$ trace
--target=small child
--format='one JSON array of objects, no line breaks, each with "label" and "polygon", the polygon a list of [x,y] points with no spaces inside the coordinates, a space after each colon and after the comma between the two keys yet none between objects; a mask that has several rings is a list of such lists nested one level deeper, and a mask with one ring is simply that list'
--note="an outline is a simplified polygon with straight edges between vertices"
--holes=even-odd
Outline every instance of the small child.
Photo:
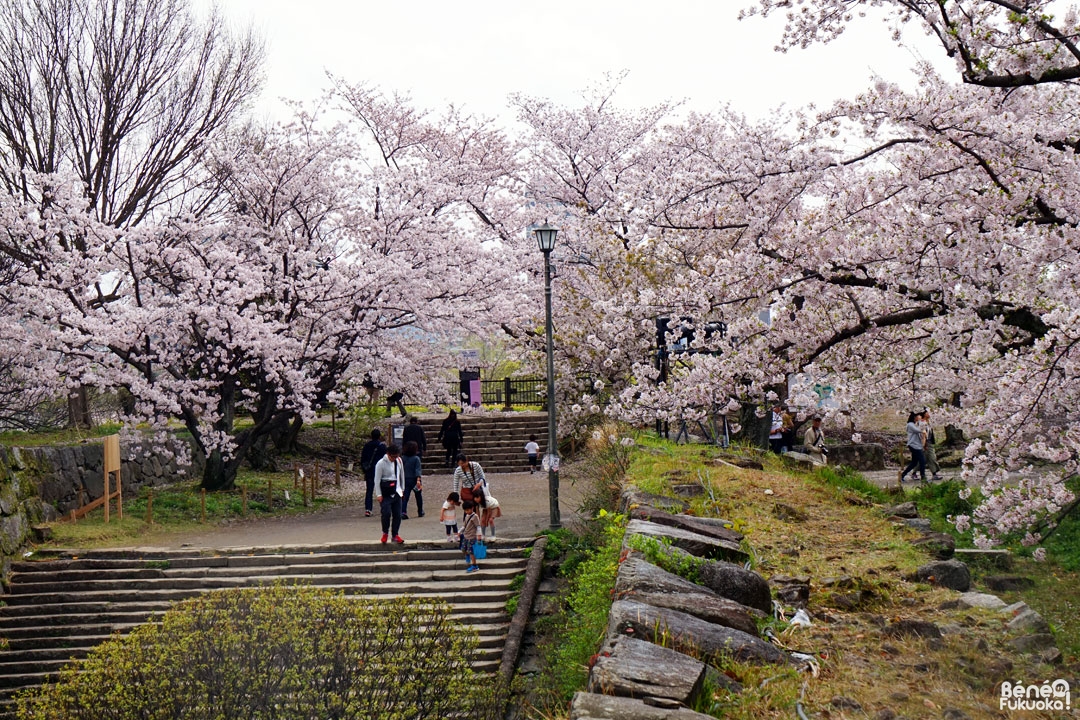
[{"label": "small child", "polygon": [[501,510],[498,501],[489,493],[483,493],[476,496],[476,500],[480,517],[480,526],[482,535],[486,537],[490,531],[489,541],[496,541],[495,519],[501,516]]},{"label": "small child", "polygon": [[531,474],[535,472],[538,466],[538,459],[539,447],[536,441],[538,437],[534,434],[529,436],[529,441],[525,446],[525,450],[528,456],[528,462]]},{"label": "small child", "polygon": [[457,492],[451,492],[443,504],[440,516],[440,522],[444,524],[448,542],[455,542],[455,536],[458,531],[457,508],[460,503],[460,498]]},{"label": "small child", "polygon": [[465,501],[461,504],[465,514],[460,539],[460,548],[466,557],[467,563],[466,572],[471,573],[479,570],[474,553],[474,544],[482,539],[479,521],[476,511],[476,504],[471,501]]}]

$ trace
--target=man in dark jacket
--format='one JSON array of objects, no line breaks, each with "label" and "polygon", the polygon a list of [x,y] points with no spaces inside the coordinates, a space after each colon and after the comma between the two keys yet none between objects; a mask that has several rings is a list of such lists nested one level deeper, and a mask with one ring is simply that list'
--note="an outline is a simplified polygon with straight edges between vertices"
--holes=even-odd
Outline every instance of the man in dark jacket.
[{"label": "man in dark jacket", "polygon": [[416,442],[418,450],[417,455],[423,457],[426,450],[426,439],[423,427],[420,425],[416,416],[411,416],[409,424],[403,429],[403,445],[409,441]]},{"label": "man in dark jacket", "polygon": [[365,517],[371,517],[373,505],[375,466],[386,453],[386,445],[381,439],[381,431],[373,428],[370,435],[370,440],[363,446],[360,458],[361,467],[364,473],[366,486],[365,503]]}]

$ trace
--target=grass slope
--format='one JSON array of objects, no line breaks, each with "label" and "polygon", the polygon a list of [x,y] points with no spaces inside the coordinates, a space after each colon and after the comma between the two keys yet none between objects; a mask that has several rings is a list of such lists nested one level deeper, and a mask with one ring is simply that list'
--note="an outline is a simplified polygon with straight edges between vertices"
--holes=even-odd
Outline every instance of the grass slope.
[{"label": "grass slope", "polygon": [[[804,473],[786,469],[775,456],[755,455],[766,466],[763,471],[743,469],[723,462],[716,449],[648,441],[629,471],[629,481],[651,492],[670,494],[670,485],[701,482],[707,491],[693,501],[692,513],[728,519],[744,534],[755,553],[755,569],[767,578],[777,575],[808,577],[812,586],[808,608],[815,621],[810,627],[790,628],[786,623],[770,622],[788,648],[818,656],[820,666],[815,677],[733,663],[723,669],[747,688],[739,696],[718,692],[704,710],[723,718],[793,718],[796,699],[804,692],[804,706],[811,717],[891,717],[929,717],[1008,718],[997,708],[1002,680],[1029,684],[1078,675],[1080,578],[1072,571],[1019,558],[1013,572],[1031,577],[1037,585],[1030,591],[999,594],[1007,603],[1023,599],[1050,621],[1067,667],[1045,665],[1012,649],[1003,614],[975,609],[947,609],[958,593],[903,579],[931,558],[910,544],[919,534],[890,520],[870,501],[894,501],[850,472],[831,470]],[[945,636],[937,640],[886,638],[882,630],[899,619],[927,620],[942,628]],[[973,568],[977,591],[981,571]]]}]

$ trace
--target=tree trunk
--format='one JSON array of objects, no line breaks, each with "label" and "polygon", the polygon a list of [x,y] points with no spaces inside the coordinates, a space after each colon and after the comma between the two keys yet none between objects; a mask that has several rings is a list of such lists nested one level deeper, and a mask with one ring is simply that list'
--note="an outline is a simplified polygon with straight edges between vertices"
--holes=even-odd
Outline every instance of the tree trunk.
[{"label": "tree trunk", "polygon": [[68,428],[89,429],[93,424],[90,408],[88,388],[84,385],[80,385],[79,387],[71,392],[68,397]]},{"label": "tree trunk", "polygon": [[741,427],[741,436],[759,447],[769,448],[768,438],[771,422],[771,416],[757,417],[758,405],[744,402],[741,406],[738,420]]},{"label": "tree trunk", "polygon": [[264,436],[253,444],[247,455],[247,459],[252,469],[254,470],[275,472],[277,469],[276,463],[272,453],[268,450],[269,436]]},{"label": "tree trunk", "polygon": [[227,461],[219,451],[215,450],[209,454],[206,460],[201,488],[210,491],[227,491],[235,488],[235,480],[240,464],[236,459]]},{"label": "tree trunk", "polygon": [[945,431],[946,439],[945,444],[950,447],[962,447],[967,444],[962,429],[954,425],[949,424],[945,426]]},{"label": "tree trunk", "polygon": [[273,438],[275,443],[276,450],[286,453],[299,451],[298,436],[303,424],[302,419],[298,416],[293,418],[291,423],[285,427],[283,432],[276,433]]}]

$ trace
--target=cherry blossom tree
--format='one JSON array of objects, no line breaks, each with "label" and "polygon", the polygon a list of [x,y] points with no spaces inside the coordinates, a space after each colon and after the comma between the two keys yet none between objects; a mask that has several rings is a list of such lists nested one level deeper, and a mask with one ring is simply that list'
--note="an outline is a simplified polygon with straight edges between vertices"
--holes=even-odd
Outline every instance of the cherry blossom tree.
[{"label": "cherry blossom tree", "polygon": [[[47,181],[57,173],[78,178],[83,184],[88,212],[98,221],[118,227],[131,227],[161,212],[174,213],[186,203],[201,203],[199,162],[205,144],[227,126],[259,87],[262,44],[252,32],[233,34],[215,10],[204,19],[194,17],[188,0],[3,0],[0,4],[0,176],[2,190],[27,202],[45,204],[52,189]],[[74,377],[68,404],[73,425],[92,424],[85,385]]]},{"label": "cherry blossom tree", "polygon": [[[135,398],[130,424],[150,424],[163,437],[173,419],[182,421],[207,462],[202,487],[213,490],[230,488],[240,465],[276,434],[309,417],[335,393],[347,393],[365,373],[381,384],[406,388],[421,400],[434,394],[436,372],[447,365],[445,334],[485,329],[520,281],[504,258],[498,220],[509,160],[500,133],[455,113],[426,123],[420,113],[406,112],[403,100],[344,85],[330,100],[340,100],[350,111],[339,123],[300,109],[294,122],[280,127],[239,131],[206,153],[205,171],[219,191],[204,211],[121,228],[93,218],[80,182],[47,175],[37,179],[55,188],[46,207],[8,195],[5,199],[6,256],[30,258],[9,288],[10,301],[19,311],[17,324],[64,360],[63,373],[105,388],[124,388]],[[235,424],[242,414],[251,422]]]},{"label": "cherry blossom tree", "polygon": [[[1066,481],[1075,479],[1080,451],[1071,422],[1078,398],[1076,296],[1077,169],[1076,94],[1072,81],[1080,76],[1080,54],[1075,43],[1076,8],[1059,3],[980,0],[949,2],[853,2],[818,0],[804,3],[797,13],[785,3],[763,0],[751,13],[787,12],[782,49],[836,38],[866,7],[884,8],[896,39],[916,20],[955,62],[961,86],[953,85],[925,69],[921,90],[910,94],[883,83],[852,103],[841,103],[818,120],[833,129],[853,123],[863,137],[865,152],[845,164],[860,171],[846,179],[846,198],[817,216],[831,223],[865,228],[856,237],[879,237],[886,232],[909,247],[907,275],[901,266],[891,278],[892,294],[901,288],[905,306],[891,312],[924,316],[906,326],[922,330],[909,338],[907,356],[915,400],[961,395],[964,408],[952,415],[990,441],[972,443],[967,450],[965,478],[979,481],[985,500],[971,517],[956,519],[962,529],[975,522],[977,540],[985,546],[1011,534],[1032,545],[1053,530],[1058,519],[1079,506]],[[866,335],[849,323],[822,348],[827,351],[845,343],[845,334]],[[880,320],[865,311],[861,328],[880,327]],[[1032,459],[1052,463],[1052,472],[1033,468]],[[850,265],[864,281],[863,265]]]},{"label": "cherry blossom tree", "polygon": [[[682,117],[665,107],[646,114],[617,110],[610,94],[596,95],[583,109],[565,110],[540,101],[518,100],[522,118],[531,128],[530,153],[543,161],[530,178],[531,191],[541,204],[556,209],[572,243],[560,256],[558,344],[572,418],[601,409],[638,421],[697,419],[734,398],[760,402],[792,373],[829,378],[840,400],[860,413],[878,408],[944,403],[941,416],[990,441],[969,446],[965,477],[978,481],[987,499],[974,515],[982,545],[1016,534],[1036,543],[1077,500],[1066,486],[1080,453],[1067,421],[1080,387],[1075,370],[1076,185],[1075,92],[1054,73],[1069,73],[1068,16],[1055,36],[1034,4],[1011,16],[1002,3],[896,3],[865,3],[893,8],[895,24],[922,17],[960,64],[962,84],[952,84],[923,67],[921,88],[911,93],[881,80],[865,94],[816,115],[797,113],[752,124],[734,112]],[[847,21],[844,11],[864,4],[820,1],[794,13],[787,42],[835,36]],[[688,317],[696,339],[663,379],[654,366],[655,321],[667,316],[674,330]],[[728,333],[707,338],[701,330],[708,321],[724,321]],[[1053,462],[1054,472],[1036,471],[1032,459]],[[1041,47],[1040,58],[1021,63],[1031,45]],[[764,3],[765,12],[787,5]]]}]

